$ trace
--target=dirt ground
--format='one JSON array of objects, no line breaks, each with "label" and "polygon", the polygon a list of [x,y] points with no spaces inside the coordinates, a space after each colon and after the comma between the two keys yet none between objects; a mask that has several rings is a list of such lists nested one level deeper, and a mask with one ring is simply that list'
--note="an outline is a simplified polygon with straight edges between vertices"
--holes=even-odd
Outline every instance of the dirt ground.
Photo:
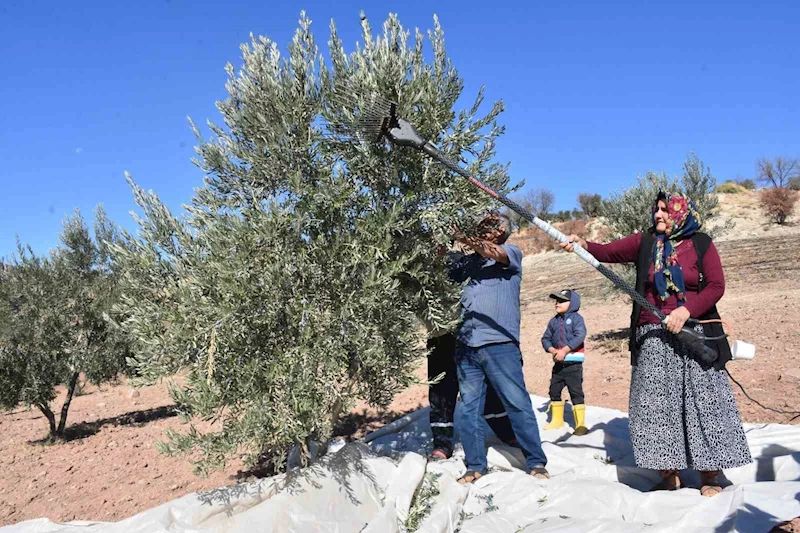
[{"label": "dirt ground", "polygon": [[[0,415],[0,526],[43,516],[60,522],[78,519],[115,521],[192,492],[237,482],[241,464],[232,463],[227,470],[202,479],[195,476],[188,461],[159,454],[155,445],[167,429],[183,427],[171,409],[165,383],[135,391],[124,384],[99,390],[89,387],[84,394],[74,399],[69,417],[71,440],[53,445],[38,443],[46,433],[47,424],[39,410],[20,408]],[[727,292],[719,306],[720,312],[735,328],[734,337],[756,344],[758,353],[753,361],[734,361],[727,367],[753,398],[786,414],[767,411],[748,399],[733,385],[744,421],[790,423],[800,409],[800,272],[795,268],[800,256],[800,232],[795,225],[781,230],[765,243],[762,226],[745,221],[738,239],[723,239],[719,244],[727,278]],[[576,289],[583,295],[583,312],[589,331],[584,385],[587,403],[627,411],[630,366],[624,338],[631,305],[607,290],[608,282],[574,256],[557,252],[547,252],[524,258],[522,346],[527,387],[533,393],[546,396],[552,360],[540,350],[539,338],[554,310],[548,293],[568,286]],[[345,417],[337,433],[347,437],[358,436],[427,403],[426,387],[417,385],[398,395],[386,413],[361,406]],[[728,209],[734,216],[744,214],[749,196]],[[800,522],[782,530],[800,532]],[[426,371],[423,363],[418,376],[423,377]]]},{"label": "dirt ground", "polygon": [[172,404],[164,385],[139,389],[137,397],[130,397],[133,389],[123,385],[99,390],[89,387],[86,394],[74,398],[69,415],[72,440],[57,444],[44,444],[40,442],[47,432],[46,420],[37,409],[20,409],[0,416],[0,526],[40,516],[59,521],[84,520],[115,521],[194,491],[230,484],[236,469],[201,479],[194,475],[188,461],[166,457],[156,450],[155,443],[168,428],[180,429],[180,421],[170,408]]}]

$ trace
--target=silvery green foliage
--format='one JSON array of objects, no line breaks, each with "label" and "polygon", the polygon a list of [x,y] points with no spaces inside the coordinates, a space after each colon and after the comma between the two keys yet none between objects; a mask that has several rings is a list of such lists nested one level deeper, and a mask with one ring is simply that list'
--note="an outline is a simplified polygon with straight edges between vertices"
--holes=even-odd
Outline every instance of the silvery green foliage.
[{"label": "silvery green foliage", "polygon": [[673,191],[678,189],[677,180],[669,179],[665,173],[657,173],[648,171],[644,176],[640,176],[636,185],[618,192],[612,193],[603,204],[602,211],[613,234],[613,238],[619,238],[637,232],[643,232],[652,226],[651,209],[659,191]]},{"label": "silvery green foliage", "polygon": [[402,527],[401,531],[406,531],[410,533],[417,531],[422,524],[430,515],[436,503],[436,498],[440,495],[439,480],[442,477],[443,473],[426,472],[421,483],[418,486],[413,495],[407,518],[404,523],[400,524]]},{"label": "silvery green foliage", "polygon": [[127,245],[115,247],[115,259],[125,273],[125,293],[118,310],[127,317],[121,323],[137,340],[137,355],[131,362],[144,381],[188,370],[184,384],[170,388],[186,417],[216,422],[203,432],[192,423],[187,433],[171,433],[165,451],[190,455],[200,471],[222,466],[235,453],[242,453],[250,464],[268,459],[277,470],[282,467],[287,449],[329,437],[338,415],[360,400],[382,407],[413,381],[412,371],[424,350],[424,322],[439,328],[452,328],[459,289],[449,281],[438,246],[449,245],[453,223],[465,228],[492,206],[488,198],[415,151],[356,140],[345,142],[329,133],[328,125],[351,115],[356,104],[373,92],[398,100],[398,111],[447,154],[497,189],[507,188],[507,167],[493,163],[495,141],[503,130],[494,122],[503,106],[496,103],[485,116],[478,116],[482,93],[468,111],[453,111],[464,84],[446,55],[442,30],[437,20],[428,36],[433,52],[431,61],[425,61],[422,33],[411,36],[392,15],[376,38],[362,16],[363,42],[347,55],[332,23],[328,58],[320,55],[304,13],[286,57],[271,40],[261,36],[242,46],[243,66],[237,71],[229,64],[228,99],[217,104],[225,125],[208,124],[215,138],[199,141],[197,164],[208,176],[180,219],[169,212],[155,195],[130,182],[142,214],[138,236],[127,235]]},{"label": "silvery green foliage", "polygon": [[[615,239],[623,237],[633,233],[646,231],[652,227],[652,207],[659,191],[669,191],[687,195],[694,203],[703,221],[703,230],[713,238],[719,237],[734,226],[730,220],[722,224],[715,224],[714,218],[719,214],[718,198],[715,192],[716,181],[709,169],[693,152],[685,160],[681,177],[671,179],[664,173],[648,172],[640,178],[635,186],[613,194],[603,202],[601,210],[606,219]],[[632,286],[635,284],[635,272],[632,266],[623,266],[615,268],[621,277]]]},{"label": "silvery green foliage", "polygon": [[[94,239],[79,212],[66,220],[61,235],[61,244],[46,257],[36,256],[30,249],[18,244],[18,257],[0,271],[0,407],[12,408],[20,402],[38,407],[48,419],[51,438],[64,436],[69,405],[80,374],[88,381],[97,384],[115,380],[125,367],[125,359],[129,354],[126,336],[105,318],[116,297],[117,278],[110,261],[108,246],[116,240],[116,230],[102,209],[98,207],[94,229]],[[57,418],[51,405],[56,396],[56,386],[65,385],[68,393]]]},{"label": "silvery green foliage", "polygon": [[[704,230],[709,230],[709,223],[719,214],[718,198],[715,192],[716,181],[710,171],[695,154],[690,154],[684,163],[681,177],[671,179],[664,173],[648,172],[640,178],[635,186],[613,194],[603,203],[602,211],[617,239],[632,233],[645,231],[652,226],[651,209],[659,191],[669,191],[687,195],[694,203],[703,220]],[[730,229],[731,225],[717,226],[712,233],[712,237]]]},{"label": "silvery green foliage", "polygon": [[716,181],[711,172],[693,152],[687,158],[683,166],[680,188],[681,192],[693,200],[703,220],[703,230],[713,238],[717,238],[732,230],[735,224],[733,220],[727,220],[723,224],[718,223],[719,207],[719,198],[716,192]]}]

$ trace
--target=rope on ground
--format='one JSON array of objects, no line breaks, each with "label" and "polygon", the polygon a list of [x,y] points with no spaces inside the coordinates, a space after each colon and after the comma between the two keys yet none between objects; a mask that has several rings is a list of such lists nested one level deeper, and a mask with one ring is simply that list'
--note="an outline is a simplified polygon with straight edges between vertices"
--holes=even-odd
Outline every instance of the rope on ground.
[{"label": "rope on ground", "polygon": [[773,408],[764,405],[750,396],[742,385],[731,375],[730,371],[726,368],[725,370],[729,377],[741,390],[745,397],[762,408],[779,414],[790,415],[795,415],[788,421],[790,422],[794,420],[800,416],[800,411],[786,411]]}]

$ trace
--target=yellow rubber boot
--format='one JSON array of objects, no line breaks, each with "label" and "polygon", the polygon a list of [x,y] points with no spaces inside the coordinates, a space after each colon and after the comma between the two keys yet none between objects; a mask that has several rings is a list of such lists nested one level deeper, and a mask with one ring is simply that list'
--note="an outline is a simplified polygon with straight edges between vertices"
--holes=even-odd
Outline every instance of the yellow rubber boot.
[{"label": "yellow rubber boot", "polygon": [[588,433],[588,429],[585,425],[585,411],[586,407],[584,403],[580,405],[573,405],[573,413],[575,424],[575,429],[572,435],[580,436],[584,435]]},{"label": "yellow rubber boot", "polygon": [[544,427],[545,430],[559,429],[564,426],[564,417],[565,401],[561,401],[555,402],[551,401],[548,408],[551,413],[551,422]]}]

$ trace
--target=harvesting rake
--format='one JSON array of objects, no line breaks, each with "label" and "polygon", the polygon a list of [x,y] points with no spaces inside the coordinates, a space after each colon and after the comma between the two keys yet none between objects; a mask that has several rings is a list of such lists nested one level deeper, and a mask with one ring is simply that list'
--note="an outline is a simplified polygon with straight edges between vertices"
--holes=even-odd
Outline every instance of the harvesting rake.
[{"label": "harvesting rake", "polygon": [[[360,95],[336,92],[333,99],[334,105],[347,110],[346,117],[335,124],[329,124],[332,134],[337,137],[365,142],[380,143],[387,139],[391,144],[420,151],[465,179],[472,185],[517,213],[557,242],[568,243],[568,237],[548,223],[542,220],[503,194],[493,189],[444,156],[435,145],[421,136],[411,123],[397,115],[397,104],[376,94]],[[663,313],[638,293],[617,274],[601,263],[585,249],[574,243],[574,253],[589,264],[640,305],[663,321],[667,318]],[[705,364],[712,364],[717,358],[717,352],[705,342],[726,337],[706,337],[693,329],[700,322],[690,318],[677,337]]]}]

